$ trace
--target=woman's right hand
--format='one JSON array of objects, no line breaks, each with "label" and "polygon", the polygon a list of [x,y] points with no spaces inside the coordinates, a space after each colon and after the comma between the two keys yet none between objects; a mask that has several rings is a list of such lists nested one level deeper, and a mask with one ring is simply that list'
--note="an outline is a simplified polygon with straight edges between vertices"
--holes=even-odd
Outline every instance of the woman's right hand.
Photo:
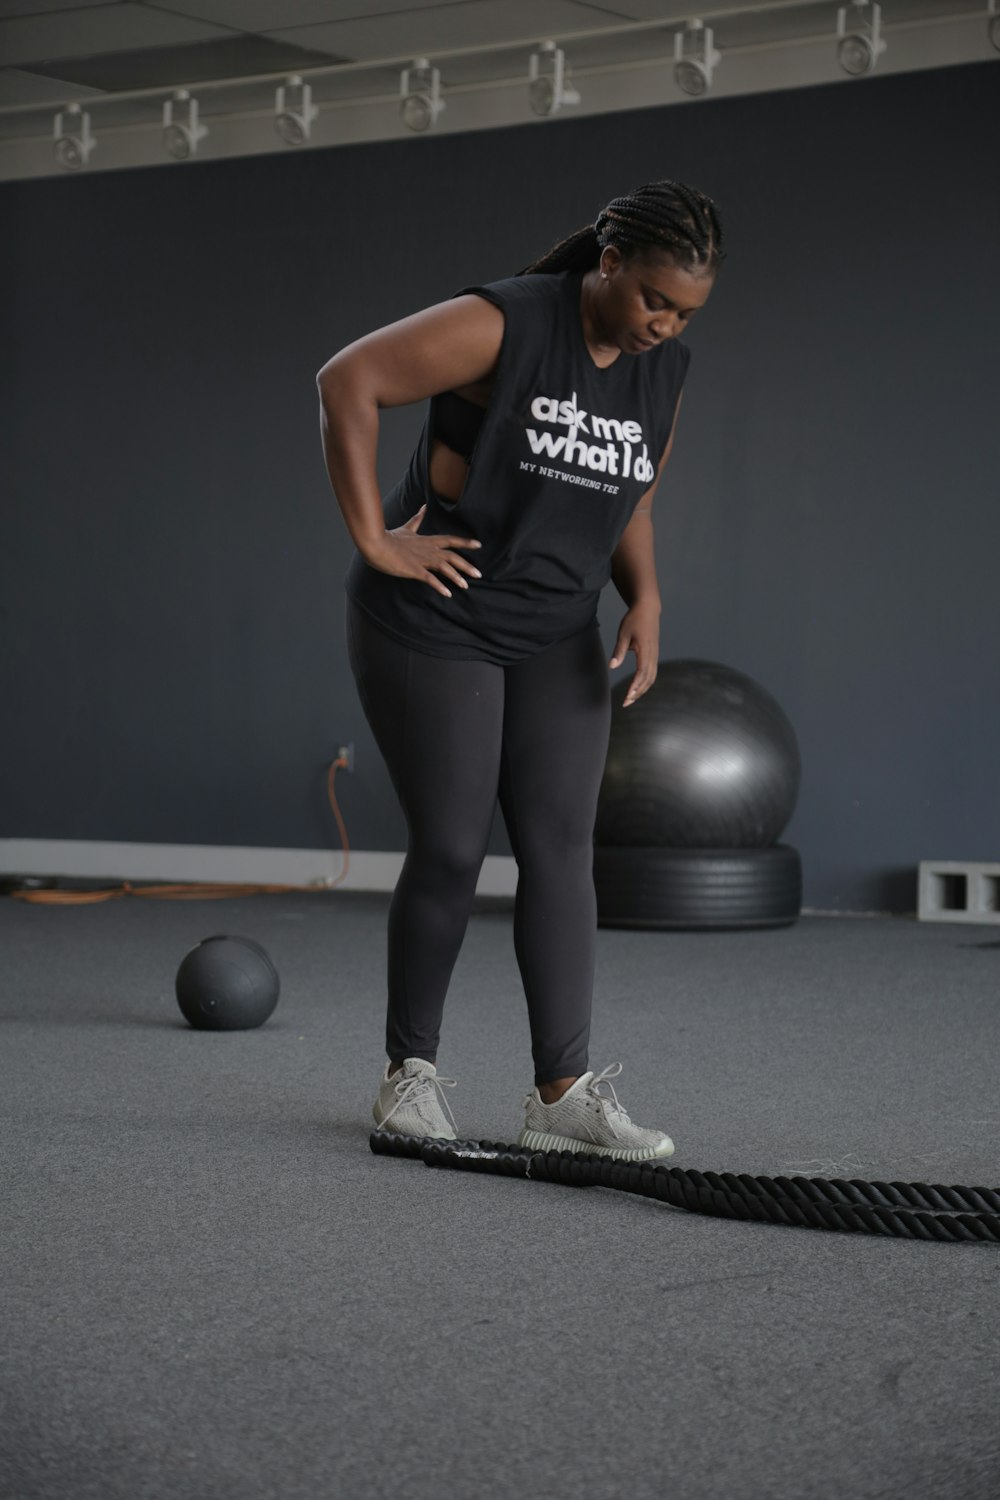
[{"label": "woman's right hand", "polygon": [[436,575],[435,570],[463,588],[468,588],[466,577],[481,578],[481,573],[454,548],[479,549],[481,542],[466,537],[430,534],[419,535],[419,527],[427,510],[426,502],[404,525],[384,533],[375,544],[365,550],[365,561],[377,570],[393,575],[423,581],[445,597],[452,597],[451,592]]}]

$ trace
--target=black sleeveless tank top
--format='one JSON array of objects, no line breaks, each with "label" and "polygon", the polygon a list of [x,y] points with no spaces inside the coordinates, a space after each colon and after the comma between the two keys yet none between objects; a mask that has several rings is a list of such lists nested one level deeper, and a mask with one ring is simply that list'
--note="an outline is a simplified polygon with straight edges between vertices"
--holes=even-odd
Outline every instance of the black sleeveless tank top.
[{"label": "black sleeveless tank top", "polygon": [[612,555],[638,501],[654,481],[690,360],[690,349],[673,339],[634,357],[623,353],[608,368],[597,367],[586,345],[580,313],[581,272],[528,275],[461,289],[492,301],[504,312],[505,328],[488,406],[470,453],[467,478],[457,503],[435,494],[427,471],[440,398],[433,398],[407,472],[384,499],[386,529],[398,528],[427,501],[421,532],[478,538],[482,548],[465,554],[484,575],[445,598],[425,583],[379,572],[356,552],[344,580],[348,594],[387,634],[426,654],[507,665],[551,646],[593,623],[602,586],[610,579]]},{"label": "black sleeveless tank top", "polygon": [[467,460],[471,457],[485,414],[485,409],[452,391],[447,391],[433,398],[436,404],[436,416],[431,435],[439,439],[455,452]]}]

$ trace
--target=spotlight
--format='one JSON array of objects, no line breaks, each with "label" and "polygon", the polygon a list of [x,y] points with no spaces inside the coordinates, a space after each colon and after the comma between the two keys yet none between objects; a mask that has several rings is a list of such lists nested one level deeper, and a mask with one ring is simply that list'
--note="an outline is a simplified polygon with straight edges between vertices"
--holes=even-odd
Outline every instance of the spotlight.
[{"label": "spotlight", "polygon": [[[65,110],[56,114],[54,122],[54,154],[58,165],[68,169],[79,169],[86,165],[89,157],[97,142],[90,132],[90,113],[83,111],[77,102],[66,106]],[[73,128],[68,129],[63,125],[66,120],[73,122]]]},{"label": "spotlight", "polygon": [[[199,141],[208,134],[208,128],[198,123],[198,102],[190,96],[188,89],[176,89],[172,98],[164,103],[163,118],[163,145],[170,155],[179,160],[187,159],[197,153]],[[175,103],[187,106],[187,122],[183,123],[173,120],[173,108]]]},{"label": "spotlight", "polygon": [[434,124],[446,104],[440,97],[440,77],[438,68],[432,68],[426,58],[417,58],[410,68],[403,70],[401,77],[401,109],[404,122],[411,130],[419,132],[424,131]]},{"label": "spotlight", "polygon": [[708,91],[711,86],[714,69],[720,60],[720,54],[713,48],[713,29],[704,27],[702,20],[691,19],[683,32],[675,32],[675,55],[674,78],[679,88],[689,95],[698,96]]},{"label": "spotlight", "polygon": [[540,49],[530,57],[528,90],[530,107],[535,114],[544,117],[554,115],[562,106],[580,103],[580,96],[577,90],[565,81],[565,54],[552,40],[542,43]]},{"label": "spotlight", "polygon": [[988,38],[991,44],[995,49],[1000,50],[1000,15],[997,11],[997,0],[988,0]]},{"label": "spotlight", "polygon": [[[278,87],[276,92],[274,125],[277,133],[286,144],[295,146],[303,144],[311,135],[311,124],[318,114],[318,108],[311,103],[311,86],[303,83],[300,75],[290,75],[284,85]],[[286,87],[292,97],[286,108]]]},{"label": "spotlight", "polygon": [[853,8],[856,13],[853,32],[847,33],[847,21],[848,7],[843,5],[838,12],[837,34],[838,38],[837,57],[841,68],[851,76],[861,76],[874,70],[879,56],[886,49],[886,41],[880,37],[881,7],[877,2],[871,5],[872,20],[868,22],[862,19],[862,13],[868,9],[869,0],[853,0]]}]

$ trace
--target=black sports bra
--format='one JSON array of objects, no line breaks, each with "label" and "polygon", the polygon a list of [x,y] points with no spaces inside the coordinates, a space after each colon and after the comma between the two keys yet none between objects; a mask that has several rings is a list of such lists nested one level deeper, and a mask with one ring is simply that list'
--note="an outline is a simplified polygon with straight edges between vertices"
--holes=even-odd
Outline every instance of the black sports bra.
[{"label": "black sports bra", "polygon": [[453,451],[468,460],[471,454],[485,415],[485,408],[451,391],[446,391],[434,396],[435,410],[433,434]]}]

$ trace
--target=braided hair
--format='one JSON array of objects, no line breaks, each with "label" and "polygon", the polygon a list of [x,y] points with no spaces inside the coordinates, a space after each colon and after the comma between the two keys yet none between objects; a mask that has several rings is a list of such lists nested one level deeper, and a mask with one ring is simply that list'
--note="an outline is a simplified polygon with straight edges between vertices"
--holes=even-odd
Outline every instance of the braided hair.
[{"label": "braided hair", "polygon": [[641,186],[626,196],[615,198],[601,211],[595,222],[576,231],[516,274],[586,271],[598,265],[603,247],[616,245],[626,257],[635,251],[659,252],[681,269],[697,275],[715,274],[725,255],[720,217],[714,201],[694,188],[678,182],[663,180]]}]

